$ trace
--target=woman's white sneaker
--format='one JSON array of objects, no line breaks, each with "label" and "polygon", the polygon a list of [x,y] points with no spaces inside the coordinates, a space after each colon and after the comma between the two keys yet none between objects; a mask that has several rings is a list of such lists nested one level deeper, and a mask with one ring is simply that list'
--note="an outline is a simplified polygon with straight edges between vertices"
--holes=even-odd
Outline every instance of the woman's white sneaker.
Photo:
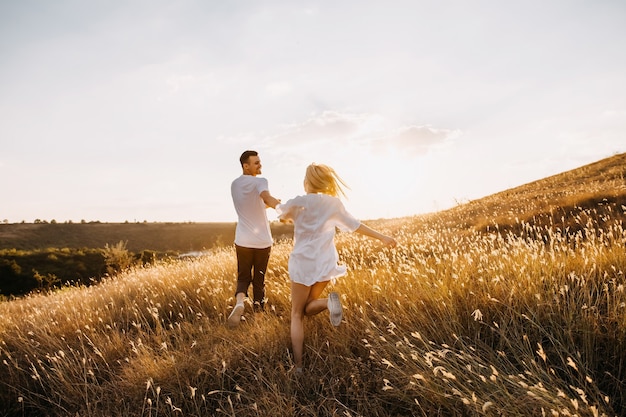
[{"label": "woman's white sneaker", "polygon": [[340,325],[343,317],[342,307],[338,293],[334,292],[330,292],[328,298],[327,305],[330,315],[330,321],[332,325],[336,327]]}]

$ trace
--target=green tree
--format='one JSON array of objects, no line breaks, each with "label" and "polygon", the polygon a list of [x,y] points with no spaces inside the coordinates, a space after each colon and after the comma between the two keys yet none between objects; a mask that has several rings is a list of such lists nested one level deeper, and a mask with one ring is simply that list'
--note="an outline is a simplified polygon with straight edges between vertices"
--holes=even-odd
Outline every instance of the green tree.
[{"label": "green tree", "polygon": [[38,284],[39,288],[49,290],[53,288],[59,284],[61,280],[54,274],[49,273],[44,275],[40,274],[37,270],[33,269],[33,276]]},{"label": "green tree", "polygon": [[107,243],[102,251],[108,274],[111,275],[126,270],[132,266],[134,262],[134,256],[126,249],[127,241],[120,241],[116,244],[111,246]]}]

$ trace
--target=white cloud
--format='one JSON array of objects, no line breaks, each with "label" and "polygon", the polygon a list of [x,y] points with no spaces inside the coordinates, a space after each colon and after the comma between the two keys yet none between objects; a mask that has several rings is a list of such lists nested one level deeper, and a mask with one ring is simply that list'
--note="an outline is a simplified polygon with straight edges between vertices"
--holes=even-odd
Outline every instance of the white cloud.
[{"label": "white cloud", "polygon": [[[461,131],[441,128],[434,128],[430,126],[407,126],[399,129],[383,141],[384,145],[394,147],[408,153],[415,155],[423,155],[429,152],[432,148],[443,145],[446,141],[459,135]],[[382,140],[378,145],[383,145]]]},{"label": "white cloud", "polygon": [[602,115],[603,116],[610,120],[615,118],[620,119],[623,121],[626,117],[626,110],[625,110],[608,109],[603,112]]},{"label": "white cloud", "polygon": [[398,122],[377,114],[362,114],[333,111],[325,111],[310,117],[303,122],[284,126],[282,131],[266,140],[272,145],[291,146],[314,148],[330,143],[334,146],[356,147],[374,153],[393,148],[412,155],[422,155],[428,152],[433,147],[441,146],[451,139],[458,137],[461,131],[444,128],[437,128],[427,125],[414,125],[402,126]]},{"label": "white cloud", "polygon": [[327,111],[314,115],[301,123],[297,123],[284,126],[283,131],[269,139],[270,143],[284,145],[300,145],[304,143],[311,145],[333,141],[346,141],[355,137],[359,133],[359,128],[363,123],[363,115],[350,114],[331,111]]}]

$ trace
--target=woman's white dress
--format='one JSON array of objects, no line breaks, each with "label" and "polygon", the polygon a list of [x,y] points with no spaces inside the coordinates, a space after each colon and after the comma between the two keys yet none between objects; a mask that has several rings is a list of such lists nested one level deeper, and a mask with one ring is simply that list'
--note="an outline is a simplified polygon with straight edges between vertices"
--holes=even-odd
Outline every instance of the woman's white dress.
[{"label": "woman's white dress", "polygon": [[335,231],[338,227],[341,231],[353,232],[360,226],[361,222],[346,211],[345,207],[339,198],[323,194],[306,194],[289,200],[285,203],[279,204],[276,208],[280,220],[292,220],[294,224],[294,247],[289,259],[289,274],[292,281],[309,286],[317,282],[326,281],[345,275],[347,271],[345,265],[338,265],[339,257],[334,242]]}]

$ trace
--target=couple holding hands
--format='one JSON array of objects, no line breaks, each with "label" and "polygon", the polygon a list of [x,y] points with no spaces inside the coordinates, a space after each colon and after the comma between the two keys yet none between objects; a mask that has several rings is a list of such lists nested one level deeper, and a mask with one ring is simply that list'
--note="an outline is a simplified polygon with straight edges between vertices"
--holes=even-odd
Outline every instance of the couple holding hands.
[{"label": "couple holding hands", "polygon": [[304,341],[304,316],[311,316],[328,309],[332,326],[339,326],[343,316],[339,294],[330,291],[327,298],[319,298],[330,280],[346,275],[346,266],[338,264],[339,258],[334,243],[335,229],[358,233],[382,241],[384,245],[394,247],[397,243],[394,238],[378,232],[363,224],[346,210],[339,196],[345,196],[345,183],[330,166],[320,164],[312,164],[307,167],[304,179],[304,193],[283,203],[270,194],[267,179],[260,177],[262,165],[257,151],[247,150],[239,157],[243,173],[231,183],[231,193],[238,219],[235,235],[235,244],[238,268],[237,287],[235,293],[236,303],[227,320],[229,327],[238,326],[244,311],[244,302],[249,285],[253,284],[253,310],[263,312],[265,301],[264,279],[273,241],[266,212],[267,206],[276,209],[280,221],[294,223],[294,246],[289,258],[288,269],[291,282],[291,341],[296,372],[302,372]]}]

